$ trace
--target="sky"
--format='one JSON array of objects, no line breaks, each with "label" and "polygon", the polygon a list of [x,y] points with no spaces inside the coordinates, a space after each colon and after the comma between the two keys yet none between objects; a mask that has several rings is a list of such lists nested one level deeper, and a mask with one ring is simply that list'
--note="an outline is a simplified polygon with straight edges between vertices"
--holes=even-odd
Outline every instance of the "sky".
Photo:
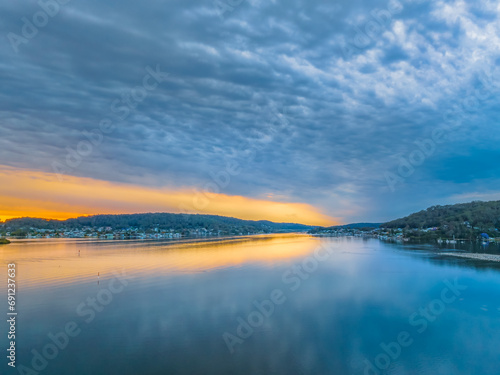
[{"label": "sky", "polygon": [[0,60],[0,219],[24,216],[63,218],[102,213],[163,212],[209,213],[242,218],[324,225],[357,222],[384,222],[434,205],[500,199],[500,135],[498,131],[500,60],[500,4],[495,1],[330,1],[192,0],[172,1],[42,0],[38,2],[4,1],[0,5],[3,16]]}]

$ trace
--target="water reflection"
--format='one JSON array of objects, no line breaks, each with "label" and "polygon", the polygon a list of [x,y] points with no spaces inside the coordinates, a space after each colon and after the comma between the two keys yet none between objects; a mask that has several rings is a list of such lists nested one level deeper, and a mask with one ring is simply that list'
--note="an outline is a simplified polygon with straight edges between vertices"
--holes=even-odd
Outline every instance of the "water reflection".
[{"label": "water reflection", "polygon": [[276,262],[306,255],[314,248],[316,241],[305,235],[265,235],[261,236],[227,239],[167,241],[113,241],[58,239],[34,241],[30,240],[14,242],[0,251],[1,256],[5,264],[12,260],[19,264],[19,285],[24,288],[38,287],[73,282],[78,283],[90,280],[96,280],[99,272],[102,278],[109,277],[118,269],[126,269],[133,274],[147,273],[151,275],[156,273],[203,272],[220,268],[253,263],[269,266]]},{"label": "water reflection", "polygon": [[[16,258],[20,272],[19,308],[24,318],[18,341],[19,362],[29,365],[34,348],[40,350],[49,342],[47,333],[60,331],[67,321],[76,321],[83,331],[40,374],[245,374],[364,374],[366,360],[373,362],[382,349],[380,344],[393,342],[403,330],[411,333],[414,341],[382,374],[497,374],[500,337],[492,333],[500,330],[500,274],[492,269],[477,269],[473,262],[440,260],[437,248],[426,246],[404,246],[369,240],[333,238],[321,239],[295,235],[291,236],[266,236],[256,239],[237,239],[227,242],[165,244],[160,242],[142,243],[137,242],[123,243],[68,241],[57,243],[27,243],[0,250],[3,262]],[[281,289],[287,299],[230,354],[222,336],[224,332],[236,333],[240,318],[245,320],[255,308],[253,302],[267,300],[274,289]],[[450,304],[421,334],[408,322],[411,315],[440,296],[445,281],[457,278],[467,287],[460,299]],[[126,287],[88,323],[76,311],[80,304],[109,286],[115,272],[122,269],[131,277]],[[320,242],[332,249],[331,254],[294,290],[283,279],[283,275],[312,255]],[[97,271],[102,276],[97,286]]]}]

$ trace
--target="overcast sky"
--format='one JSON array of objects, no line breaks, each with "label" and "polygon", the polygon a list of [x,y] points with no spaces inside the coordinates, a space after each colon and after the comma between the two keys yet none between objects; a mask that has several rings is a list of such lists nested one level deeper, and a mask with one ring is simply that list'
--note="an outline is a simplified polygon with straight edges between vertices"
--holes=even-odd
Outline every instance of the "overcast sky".
[{"label": "overcast sky", "polygon": [[[0,49],[0,164],[15,170],[37,171],[147,187],[175,189],[196,188],[201,190],[231,163],[240,167],[227,184],[219,184],[220,194],[258,199],[309,204],[329,216],[345,222],[385,221],[434,205],[480,200],[500,199],[500,139],[499,124],[500,4],[496,1],[406,1],[224,0],[140,1],[72,0],[61,6],[46,0],[45,13],[36,1],[1,1],[3,39]],[[96,135],[91,153],[83,149],[84,132],[96,131],[103,120],[111,120],[114,127],[100,138]],[[81,160],[71,164],[68,148],[76,151],[80,143]]]}]

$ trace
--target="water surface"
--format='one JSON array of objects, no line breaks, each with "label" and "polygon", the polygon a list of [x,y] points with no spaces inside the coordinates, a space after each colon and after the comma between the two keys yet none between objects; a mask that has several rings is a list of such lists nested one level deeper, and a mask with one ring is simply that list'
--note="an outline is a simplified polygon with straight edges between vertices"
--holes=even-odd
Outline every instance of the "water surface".
[{"label": "water surface", "polygon": [[[39,374],[107,375],[112,374],[408,374],[498,374],[500,369],[500,265],[439,256],[441,249],[427,245],[406,246],[353,238],[316,238],[303,235],[272,235],[202,242],[184,241],[24,240],[0,248],[1,280],[7,280],[7,262],[17,263],[17,364],[32,368],[33,350],[41,354],[52,342],[48,335],[58,335],[72,321],[79,330]],[[412,343],[397,352],[393,344],[401,334]],[[260,315],[257,305],[272,299],[273,293],[281,303],[263,303],[268,316]],[[18,374],[3,359],[2,374]],[[2,351],[6,352],[8,338],[2,333],[0,344]],[[7,313],[6,290],[3,286],[0,298]],[[444,291],[450,283],[459,285],[459,292]],[[421,311],[431,306],[430,319],[422,318]],[[383,351],[384,345],[392,348],[391,356]],[[6,332],[6,322],[1,323],[2,332]]]}]

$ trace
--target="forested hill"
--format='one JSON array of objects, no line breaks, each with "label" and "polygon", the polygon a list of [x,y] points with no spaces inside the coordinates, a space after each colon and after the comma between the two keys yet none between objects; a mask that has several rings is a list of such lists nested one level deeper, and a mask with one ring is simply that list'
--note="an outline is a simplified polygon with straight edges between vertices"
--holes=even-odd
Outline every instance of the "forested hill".
[{"label": "forested hill", "polygon": [[307,225],[288,223],[276,223],[268,221],[254,221],[242,220],[234,218],[214,215],[159,213],[146,213],[144,214],[100,215],[82,217],[60,221],[35,218],[21,218],[8,220],[0,225],[5,230],[48,229],[80,229],[86,227],[90,228],[109,227],[113,230],[124,230],[130,228],[136,228],[142,230],[163,229],[168,230],[172,229],[180,232],[184,230],[203,229],[210,231],[219,231],[225,234],[229,234],[242,232],[247,233],[261,233],[305,231],[313,227]]},{"label": "forested hill", "polygon": [[455,232],[460,231],[470,232],[479,230],[487,232],[495,231],[495,229],[500,229],[500,201],[493,201],[487,202],[475,201],[470,203],[441,206],[433,206],[425,210],[410,215],[406,217],[388,222],[381,225],[381,227],[388,228],[416,228],[423,229],[437,227],[446,227]]}]

